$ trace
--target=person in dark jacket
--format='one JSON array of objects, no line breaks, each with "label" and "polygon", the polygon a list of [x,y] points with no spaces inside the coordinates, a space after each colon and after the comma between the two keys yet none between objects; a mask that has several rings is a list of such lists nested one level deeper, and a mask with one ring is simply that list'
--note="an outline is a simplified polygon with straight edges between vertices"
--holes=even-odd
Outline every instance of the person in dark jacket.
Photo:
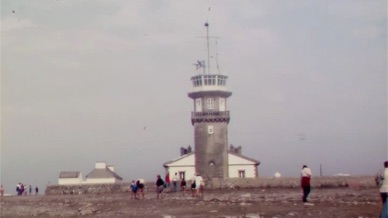
[{"label": "person in dark jacket", "polygon": [[164,181],[162,180],[160,175],[157,175],[156,185],[157,199],[159,199],[159,195],[163,200],[163,196],[162,193],[164,189],[164,185],[165,185]]}]

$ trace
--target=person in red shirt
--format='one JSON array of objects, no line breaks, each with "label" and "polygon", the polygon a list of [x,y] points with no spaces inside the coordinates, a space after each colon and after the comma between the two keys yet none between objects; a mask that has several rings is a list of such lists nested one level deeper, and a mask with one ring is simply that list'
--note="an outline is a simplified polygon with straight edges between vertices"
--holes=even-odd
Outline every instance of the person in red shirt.
[{"label": "person in red shirt", "polygon": [[166,188],[169,188],[170,186],[170,180],[169,173],[168,171],[165,177],[165,180]]},{"label": "person in red shirt", "polygon": [[302,196],[303,202],[308,202],[307,199],[307,198],[309,194],[311,189],[310,186],[310,182],[312,174],[311,170],[305,165],[303,165],[301,173],[301,186],[303,190],[303,198]]}]

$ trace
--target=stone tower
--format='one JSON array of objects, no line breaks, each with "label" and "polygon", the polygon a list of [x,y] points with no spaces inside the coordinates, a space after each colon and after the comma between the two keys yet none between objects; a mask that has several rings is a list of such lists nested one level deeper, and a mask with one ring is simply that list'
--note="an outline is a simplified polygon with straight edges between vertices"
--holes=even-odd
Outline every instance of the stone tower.
[{"label": "stone tower", "polygon": [[231,92],[227,91],[226,84],[228,77],[219,73],[214,73],[210,72],[209,56],[209,49],[208,23],[204,24],[207,29],[208,59],[207,64],[206,61],[197,61],[196,65],[197,69],[197,74],[191,77],[193,88],[192,92],[187,95],[194,100],[194,109],[191,115],[191,121],[194,128],[194,140],[195,164],[196,170],[204,179],[219,178],[221,179],[228,178],[228,124],[230,120],[230,115],[227,109],[227,98],[231,96]]}]

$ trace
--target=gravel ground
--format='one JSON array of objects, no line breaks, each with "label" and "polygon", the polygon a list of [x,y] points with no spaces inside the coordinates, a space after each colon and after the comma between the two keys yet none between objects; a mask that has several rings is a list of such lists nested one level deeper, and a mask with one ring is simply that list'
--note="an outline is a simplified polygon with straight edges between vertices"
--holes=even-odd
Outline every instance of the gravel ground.
[{"label": "gravel ground", "polygon": [[9,196],[1,198],[1,218],[12,217],[162,217],[167,218],[178,217],[215,217],[219,218],[246,217],[279,217],[354,217],[359,218],[378,217],[381,209],[381,203],[378,189],[343,188],[313,189],[310,195],[308,205],[302,203],[300,189],[291,189],[271,188],[269,189],[210,190],[206,190],[203,198],[192,198],[189,192],[185,197],[180,193],[164,193],[164,199],[156,199],[155,192],[145,192],[145,199],[131,199],[129,193],[91,195],[93,194],[77,195],[52,195],[30,196]]}]

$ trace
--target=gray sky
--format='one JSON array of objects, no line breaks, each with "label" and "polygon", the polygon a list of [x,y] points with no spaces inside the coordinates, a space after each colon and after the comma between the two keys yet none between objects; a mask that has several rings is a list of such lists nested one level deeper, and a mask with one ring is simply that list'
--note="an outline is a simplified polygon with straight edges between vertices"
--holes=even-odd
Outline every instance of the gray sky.
[{"label": "gray sky", "polygon": [[205,34],[204,22],[209,18],[211,35],[220,37],[218,41],[219,64],[222,72],[229,76],[228,87],[234,94],[227,100],[232,119],[229,125],[229,143],[243,146],[243,154],[260,161],[259,176],[271,176],[277,171],[286,176],[298,176],[303,163],[309,165],[317,176],[322,163],[324,176],[347,172],[354,175],[370,175],[375,173],[387,156],[387,1],[379,1],[247,1],[170,0],[160,1],[94,0],[76,1],[54,0],[1,0],[1,182],[12,194],[17,182],[40,186],[42,191],[47,183],[56,184],[60,170],[79,170],[85,175],[93,169],[95,161],[104,161],[115,166],[118,173],[126,180],[142,177],[153,180],[156,174],[163,173],[162,163],[179,156],[180,146],[193,145],[193,128],[189,120],[193,104],[187,93],[191,91],[190,77],[196,73],[193,62],[206,57]]}]

